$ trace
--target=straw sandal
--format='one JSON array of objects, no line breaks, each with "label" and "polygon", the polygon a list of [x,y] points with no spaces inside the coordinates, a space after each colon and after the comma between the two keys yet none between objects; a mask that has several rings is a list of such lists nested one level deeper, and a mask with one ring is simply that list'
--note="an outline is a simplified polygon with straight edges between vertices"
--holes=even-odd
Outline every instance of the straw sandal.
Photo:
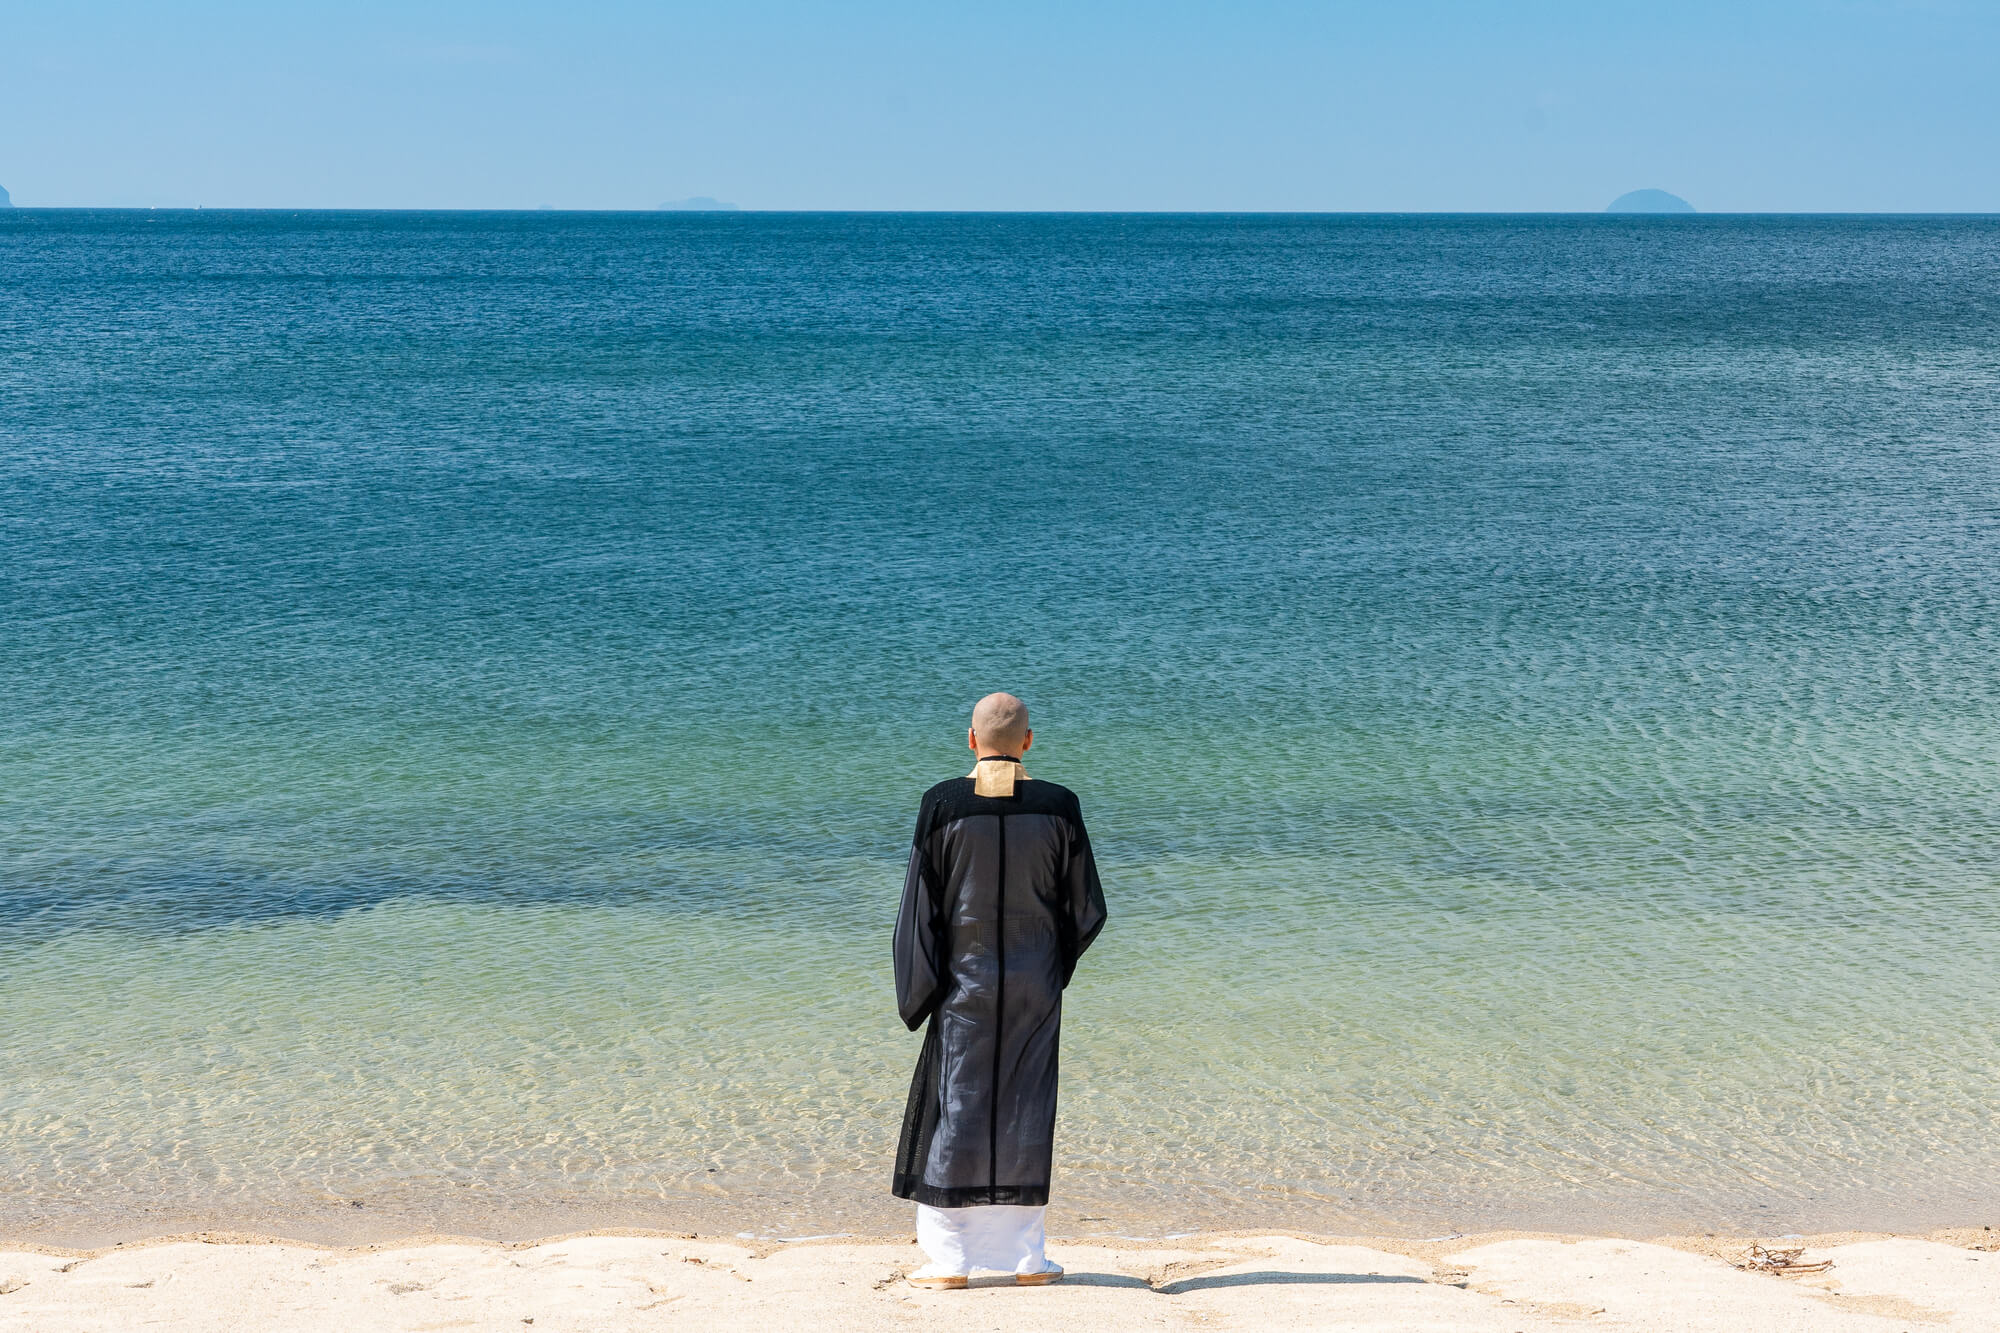
[{"label": "straw sandal", "polygon": [[912,1274],[905,1278],[908,1285],[921,1290],[939,1291],[952,1290],[962,1290],[967,1288],[969,1279],[964,1275],[920,1275]]}]

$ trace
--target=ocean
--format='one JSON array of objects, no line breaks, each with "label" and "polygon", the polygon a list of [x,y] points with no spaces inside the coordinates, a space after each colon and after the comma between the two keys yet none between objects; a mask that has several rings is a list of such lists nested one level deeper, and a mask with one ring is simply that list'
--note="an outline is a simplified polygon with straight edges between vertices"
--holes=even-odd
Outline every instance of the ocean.
[{"label": "ocean", "polygon": [[1788,1231],[2000,1222],[2000,218],[301,213],[18,210],[0,217],[0,1235],[61,1242],[217,1227],[332,1239],[429,1231],[516,1236],[605,1224],[785,1236],[908,1229],[887,1177],[917,1040],[895,1018],[888,939],[919,794],[966,769],[965,714],[990,689],[1025,697],[1038,734],[1029,771],[1077,790],[1098,849],[1112,920],[1068,995],[1052,1231],[1158,1235],[1221,1227],[1412,1235],[1492,1228]]}]

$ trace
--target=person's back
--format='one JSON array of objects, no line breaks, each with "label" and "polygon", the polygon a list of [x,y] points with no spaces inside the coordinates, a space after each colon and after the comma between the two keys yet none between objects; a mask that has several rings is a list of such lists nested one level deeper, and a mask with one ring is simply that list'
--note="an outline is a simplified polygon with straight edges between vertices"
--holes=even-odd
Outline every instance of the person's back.
[{"label": "person's back", "polygon": [[918,1204],[918,1233],[931,1263],[911,1280],[923,1285],[960,1286],[975,1268],[1014,1270],[1019,1281],[1048,1281],[1061,1274],[1043,1258],[1041,1216],[1050,1185],[1062,992],[1107,915],[1077,798],[1062,786],[1028,779],[1019,759],[1033,741],[1024,706],[1007,694],[981,700],[967,741],[979,757],[972,775],[938,784],[923,798],[895,933],[896,974],[900,1014],[910,1028],[930,1025],[911,1087],[892,1191]]}]

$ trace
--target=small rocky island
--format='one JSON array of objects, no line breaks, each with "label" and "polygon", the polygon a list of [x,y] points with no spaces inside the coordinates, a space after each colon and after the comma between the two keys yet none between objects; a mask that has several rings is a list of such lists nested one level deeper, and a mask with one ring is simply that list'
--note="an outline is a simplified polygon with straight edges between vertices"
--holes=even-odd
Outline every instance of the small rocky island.
[{"label": "small rocky island", "polygon": [[1619,196],[1608,205],[1605,211],[1609,213],[1676,213],[1691,214],[1698,211],[1685,200],[1664,190],[1646,188],[1628,192]]}]

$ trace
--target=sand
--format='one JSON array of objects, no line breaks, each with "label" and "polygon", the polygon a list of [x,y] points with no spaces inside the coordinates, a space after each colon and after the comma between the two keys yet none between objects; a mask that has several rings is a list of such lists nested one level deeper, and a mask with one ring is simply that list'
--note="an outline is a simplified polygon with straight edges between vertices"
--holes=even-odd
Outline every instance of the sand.
[{"label": "sand", "polygon": [[1748,1241],[1711,1238],[1659,1242],[1531,1235],[1468,1237],[1433,1243],[1314,1241],[1285,1236],[1203,1236],[1159,1244],[1096,1239],[1050,1245],[1070,1275],[1059,1287],[1020,1290],[997,1279],[958,1293],[917,1292],[900,1280],[920,1260],[912,1241],[764,1243],[658,1234],[582,1235],[517,1246],[440,1239],[344,1249],[217,1235],[161,1239],[85,1254],[0,1249],[0,1330],[511,1330],[701,1330],[1080,1329],[1414,1330],[1515,1331],[1584,1328],[1687,1331],[2000,1329],[2000,1233],[1971,1231],[1920,1237],[1814,1237],[1806,1257],[1834,1261],[1825,1275],[1791,1278],[1738,1270],[1729,1261]]}]

